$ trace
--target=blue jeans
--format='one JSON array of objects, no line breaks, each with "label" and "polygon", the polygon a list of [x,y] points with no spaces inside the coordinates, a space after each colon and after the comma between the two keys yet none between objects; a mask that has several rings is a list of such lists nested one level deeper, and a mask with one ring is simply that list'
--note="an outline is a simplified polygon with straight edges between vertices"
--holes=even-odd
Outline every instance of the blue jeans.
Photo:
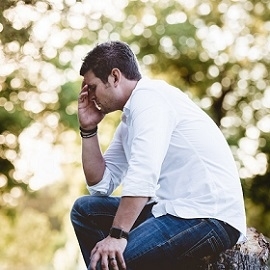
[{"label": "blue jeans", "polygon": [[[138,218],[129,234],[129,239],[124,254],[125,261],[127,265],[127,270],[147,270],[151,269],[160,270],[165,270],[196,269],[192,265],[197,264],[198,260],[206,256],[214,256],[225,250],[234,246],[237,241],[239,236],[239,232],[227,224],[219,220],[206,218],[188,219],[179,218],[168,214],[160,217],[155,218],[151,213],[151,209],[153,205],[146,205]],[[90,253],[97,242],[107,237],[119,204],[120,198],[116,197],[106,197],[84,196],[76,200],[71,212],[71,220],[87,267],[90,261]]]}]

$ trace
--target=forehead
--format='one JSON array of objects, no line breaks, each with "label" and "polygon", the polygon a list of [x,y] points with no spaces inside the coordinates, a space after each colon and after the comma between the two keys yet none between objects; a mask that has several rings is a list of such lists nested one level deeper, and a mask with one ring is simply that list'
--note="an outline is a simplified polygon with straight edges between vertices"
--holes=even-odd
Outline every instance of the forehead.
[{"label": "forehead", "polygon": [[91,71],[87,71],[84,76],[83,83],[89,85],[95,84],[96,85],[102,82],[98,77],[96,77],[94,73],[90,70]]}]

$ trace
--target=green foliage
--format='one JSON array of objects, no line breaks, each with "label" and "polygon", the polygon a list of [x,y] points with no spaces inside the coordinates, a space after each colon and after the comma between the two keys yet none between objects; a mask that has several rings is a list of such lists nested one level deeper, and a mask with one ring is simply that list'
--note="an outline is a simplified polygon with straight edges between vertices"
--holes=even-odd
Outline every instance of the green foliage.
[{"label": "green foliage", "polygon": [[58,107],[57,109],[60,115],[60,122],[67,128],[71,128],[75,130],[79,129],[78,128],[77,107],[77,99],[79,90],[74,90],[76,89],[80,89],[80,83],[76,82],[68,82],[62,86],[60,91],[58,95],[59,97]]}]

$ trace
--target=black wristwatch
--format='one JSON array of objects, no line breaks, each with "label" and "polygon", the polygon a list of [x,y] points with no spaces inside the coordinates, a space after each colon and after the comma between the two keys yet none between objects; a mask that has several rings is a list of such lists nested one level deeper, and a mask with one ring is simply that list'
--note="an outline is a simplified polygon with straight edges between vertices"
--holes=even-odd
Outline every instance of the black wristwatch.
[{"label": "black wristwatch", "polygon": [[109,235],[112,237],[117,239],[124,238],[128,240],[128,232],[123,231],[123,230],[118,228],[112,227],[110,230]]}]

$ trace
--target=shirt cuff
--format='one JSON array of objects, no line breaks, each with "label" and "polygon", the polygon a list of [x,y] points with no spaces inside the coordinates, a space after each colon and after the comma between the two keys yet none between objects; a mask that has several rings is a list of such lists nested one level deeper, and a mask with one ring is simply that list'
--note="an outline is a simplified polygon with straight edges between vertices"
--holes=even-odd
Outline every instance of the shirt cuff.
[{"label": "shirt cuff", "polygon": [[107,196],[111,195],[114,189],[114,185],[112,183],[111,179],[111,175],[109,169],[106,167],[102,178],[101,181],[96,184],[92,186],[87,185],[87,189],[92,196]]},{"label": "shirt cuff", "polygon": [[[136,184],[132,185],[130,182],[128,185],[123,184],[122,196],[139,197],[148,197],[152,199],[150,200],[156,201],[157,197],[156,196],[156,192],[159,188],[159,185],[154,186],[154,185],[147,183],[143,184],[142,182],[139,186]],[[140,181],[136,181],[137,184]]]}]

